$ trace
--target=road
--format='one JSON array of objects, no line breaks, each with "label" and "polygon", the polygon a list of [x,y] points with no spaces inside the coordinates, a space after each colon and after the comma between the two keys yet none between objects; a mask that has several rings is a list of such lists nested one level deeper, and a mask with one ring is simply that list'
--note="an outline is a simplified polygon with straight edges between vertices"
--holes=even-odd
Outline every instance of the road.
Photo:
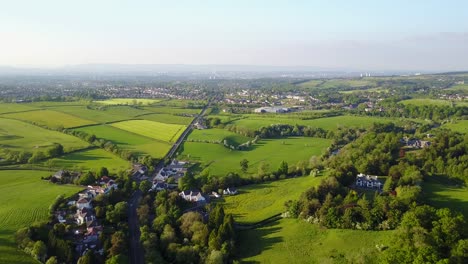
[{"label": "road", "polygon": [[[136,210],[138,206],[139,202],[143,195],[141,191],[137,189],[132,195],[128,203],[129,203],[128,218],[130,242],[130,263],[135,264],[144,264],[144,251],[141,245],[140,240],[140,233],[137,213]],[[164,166],[164,160],[173,156],[185,138],[190,132],[193,128],[193,125],[203,116],[211,103],[211,99],[205,106],[200,113],[200,114],[195,117],[178,139],[166,155],[155,167],[155,176],[158,171]]]}]

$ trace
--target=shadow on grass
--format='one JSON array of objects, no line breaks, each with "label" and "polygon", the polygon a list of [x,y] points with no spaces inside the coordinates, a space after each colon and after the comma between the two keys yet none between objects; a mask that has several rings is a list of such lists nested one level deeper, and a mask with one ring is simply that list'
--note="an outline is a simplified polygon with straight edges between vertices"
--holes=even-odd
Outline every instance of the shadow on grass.
[{"label": "shadow on grass", "polygon": [[467,188],[463,185],[458,182],[442,177],[437,176],[427,180],[423,185],[423,197],[429,204],[434,206],[438,208],[449,208],[459,212],[463,214],[466,220],[468,217],[468,195]]}]

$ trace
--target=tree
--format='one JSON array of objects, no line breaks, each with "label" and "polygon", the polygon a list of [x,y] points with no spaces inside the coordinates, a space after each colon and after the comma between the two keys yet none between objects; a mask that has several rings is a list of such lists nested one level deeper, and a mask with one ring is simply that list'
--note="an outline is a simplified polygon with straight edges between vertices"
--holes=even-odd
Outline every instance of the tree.
[{"label": "tree", "polygon": [[107,168],[105,167],[101,167],[100,170],[99,170],[97,175],[98,177],[109,176],[109,172]]},{"label": "tree", "polygon": [[95,263],[94,256],[94,252],[91,250],[90,250],[86,252],[86,254],[82,256],[78,259],[77,264],[91,264]]},{"label": "tree", "polygon": [[246,159],[244,159],[240,161],[240,165],[241,169],[244,173],[246,173],[249,166],[249,161]]},{"label": "tree", "polygon": [[139,189],[145,194],[150,190],[152,186],[150,182],[145,180],[140,183]]},{"label": "tree", "polygon": [[32,253],[35,258],[41,261],[44,261],[47,251],[47,248],[44,242],[39,240],[35,242],[31,253]]},{"label": "tree", "polygon": [[84,174],[80,177],[78,182],[79,182],[80,185],[85,185],[85,186],[93,184],[96,182],[96,178],[94,174],[92,172],[88,171],[88,172]]},{"label": "tree", "polygon": [[280,164],[280,165],[277,172],[278,172],[278,175],[282,175],[283,174],[287,175],[288,173],[288,163],[284,161],[283,160]]},{"label": "tree", "polygon": [[111,238],[111,247],[109,250],[109,255],[112,256],[116,256],[125,252],[127,248],[126,240],[125,235],[122,231],[118,231],[114,233]]},{"label": "tree", "polygon": [[221,251],[217,250],[212,250],[206,261],[207,264],[220,264],[224,263],[223,258],[223,253]]},{"label": "tree", "polygon": [[113,256],[110,258],[106,260],[105,264],[125,264],[129,263],[128,258],[127,256],[122,254],[118,254],[118,255]]},{"label": "tree", "polygon": [[58,264],[58,261],[56,257],[54,256],[51,257],[47,260],[45,264]]}]

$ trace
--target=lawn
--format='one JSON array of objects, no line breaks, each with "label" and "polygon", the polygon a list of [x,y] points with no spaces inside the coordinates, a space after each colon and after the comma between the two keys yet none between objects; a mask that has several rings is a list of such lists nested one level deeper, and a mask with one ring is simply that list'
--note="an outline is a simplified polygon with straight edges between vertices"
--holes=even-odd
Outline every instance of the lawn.
[{"label": "lawn", "polygon": [[227,140],[229,144],[238,145],[246,142],[250,140],[252,140],[252,138],[246,137],[223,129],[219,129],[213,128],[215,129],[193,130],[191,133],[188,138],[188,140],[197,141],[220,141]]},{"label": "lawn", "polygon": [[13,103],[0,103],[0,114],[18,112],[34,110],[35,108],[25,104]]},{"label": "lawn", "polygon": [[142,155],[146,154],[150,155],[155,158],[159,158],[164,157],[171,147],[172,146],[168,143],[154,140],[148,137],[141,136],[137,134],[133,133],[108,125],[99,125],[95,126],[90,126],[74,129],[78,131],[82,131],[87,133],[92,134],[99,138],[103,138],[117,144],[120,148],[128,150]]},{"label": "lawn", "polygon": [[182,152],[179,156],[179,159],[188,159],[196,162],[200,162],[202,166],[206,166],[206,170],[212,175],[219,176],[223,176],[230,172],[241,172],[239,162],[244,158],[249,161],[249,168],[248,173],[253,174],[258,173],[258,168],[261,163],[269,164],[270,171],[277,169],[279,165],[283,160],[287,162],[291,165],[296,165],[298,161],[308,161],[310,157],[315,155],[320,156],[332,142],[328,139],[304,137],[289,137],[291,138],[273,139],[262,139],[249,150],[243,151],[237,151],[228,149],[221,144],[204,143],[194,142],[184,142]]},{"label": "lawn", "polygon": [[193,119],[193,117],[169,114],[161,113],[157,113],[153,114],[147,114],[137,117],[139,118],[151,121],[173,124],[187,125],[191,123]]},{"label": "lawn", "polygon": [[308,223],[302,220],[294,219],[282,219],[277,222],[271,223],[263,227],[257,229],[239,232],[240,241],[238,250],[243,263],[316,263],[324,264],[331,263],[378,263],[379,252],[376,248],[376,245],[389,245],[393,231],[369,231],[338,229],[323,229],[316,225]]},{"label": "lawn", "polygon": [[86,125],[95,124],[95,122],[74,116],[59,112],[55,111],[47,110],[39,110],[37,111],[33,111],[23,112],[11,114],[7,114],[3,115],[4,117],[26,121],[32,122],[36,124],[43,125],[52,128],[58,128],[62,127],[64,128],[68,128]]},{"label": "lawn", "polygon": [[57,168],[61,168],[79,171],[83,171],[90,170],[95,171],[102,167],[106,167],[111,172],[115,173],[120,170],[127,170],[130,166],[129,162],[122,159],[102,149],[92,149],[90,150],[80,151],[65,155],[57,158],[51,159],[52,167]]},{"label": "lawn", "polygon": [[110,105],[148,105],[156,103],[162,101],[159,99],[155,99],[135,98],[114,98],[112,99],[105,100],[99,101],[95,101],[93,102],[103,104]]},{"label": "lawn", "polygon": [[0,170],[0,263],[14,263],[18,264],[29,263],[39,263],[29,256],[17,249],[17,245],[14,241],[14,234],[18,229],[29,225],[37,221],[46,220],[48,215],[48,208],[53,202],[58,195],[63,194],[66,196],[70,196],[78,192],[81,188],[77,186],[61,185],[56,185],[40,180],[40,177],[49,176],[51,172],[22,170],[8,171]]},{"label": "lawn", "polygon": [[90,109],[85,106],[78,106],[58,107],[54,108],[54,110],[77,116],[85,119],[92,120],[99,123],[105,123],[125,120],[133,118],[140,115],[145,114],[152,113],[149,111],[140,109],[128,106],[121,105],[117,105],[113,106],[109,105],[101,108]]},{"label": "lawn", "polygon": [[451,123],[447,123],[442,126],[442,127],[450,129],[457,132],[464,133],[468,133],[468,120],[458,120]]},{"label": "lawn", "polygon": [[238,188],[240,194],[233,196],[224,196],[224,206],[226,213],[230,213],[234,215],[236,222],[253,223],[263,220],[276,214],[284,212],[285,208],[284,203],[289,200],[297,200],[304,191],[311,187],[319,184],[323,177],[318,177],[305,176],[294,178],[281,180],[247,186]]},{"label": "lawn", "polygon": [[145,120],[131,120],[123,122],[113,123],[111,125],[120,129],[151,138],[167,142],[175,142],[183,132],[186,127],[182,125],[170,124]]},{"label": "lawn", "polygon": [[54,144],[52,143],[59,143],[63,145],[66,152],[84,148],[90,145],[87,142],[75,137],[58,132],[45,129],[17,120],[0,118],[0,145],[1,149],[8,149],[18,151],[34,152],[37,150],[45,150]]}]

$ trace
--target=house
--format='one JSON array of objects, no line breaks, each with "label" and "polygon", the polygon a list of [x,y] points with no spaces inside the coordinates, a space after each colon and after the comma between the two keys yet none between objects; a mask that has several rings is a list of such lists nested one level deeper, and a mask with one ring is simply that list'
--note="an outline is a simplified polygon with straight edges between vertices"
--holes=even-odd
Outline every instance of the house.
[{"label": "house", "polygon": [[187,201],[192,202],[205,202],[206,200],[204,196],[202,195],[200,191],[185,190],[178,194],[180,196]]},{"label": "house", "polygon": [[61,223],[66,223],[66,212],[62,211],[57,211],[55,214],[58,222]]},{"label": "house", "polygon": [[89,208],[91,208],[91,205],[89,200],[85,198],[81,198],[77,201],[76,205],[78,209]]},{"label": "house", "polygon": [[118,188],[118,184],[113,181],[115,180],[111,180],[107,182],[106,185],[105,193],[109,192],[112,189],[117,190]]},{"label": "house", "polygon": [[223,194],[226,195],[236,195],[238,193],[237,189],[231,187],[229,188],[228,188],[224,190],[223,189]]},{"label": "house", "polygon": [[82,208],[84,209],[77,209],[77,211],[75,215],[75,219],[78,225],[80,225],[86,223],[86,221],[89,221],[93,219],[94,217],[94,216],[91,210],[87,208]]},{"label": "house", "polygon": [[101,177],[99,184],[103,185],[108,183],[108,182],[112,180],[111,178],[107,176],[102,176],[104,177]]},{"label": "house", "polygon": [[429,147],[431,144],[431,142],[418,139],[410,139],[406,137],[401,139],[400,138],[400,142],[405,145],[409,147],[414,148],[420,149]]},{"label": "house", "polygon": [[71,174],[67,171],[61,170],[57,171],[53,176],[55,178],[60,180],[64,177],[67,177]]},{"label": "house", "polygon": [[357,178],[355,184],[357,187],[366,188],[376,189],[380,190],[383,188],[383,184],[379,181],[377,176],[373,176],[367,175],[361,173],[357,175]]},{"label": "house", "polygon": [[259,107],[261,108],[257,108],[253,111],[256,113],[283,113],[290,112],[290,109],[285,107]]},{"label": "house", "polygon": [[151,189],[151,190],[160,191],[170,188],[169,187],[167,183],[159,182],[155,182],[157,183],[154,183]]},{"label": "house", "polygon": [[198,120],[194,125],[195,128],[199,130],[202,130],[207,128],[203,121],[204,120]]}]

